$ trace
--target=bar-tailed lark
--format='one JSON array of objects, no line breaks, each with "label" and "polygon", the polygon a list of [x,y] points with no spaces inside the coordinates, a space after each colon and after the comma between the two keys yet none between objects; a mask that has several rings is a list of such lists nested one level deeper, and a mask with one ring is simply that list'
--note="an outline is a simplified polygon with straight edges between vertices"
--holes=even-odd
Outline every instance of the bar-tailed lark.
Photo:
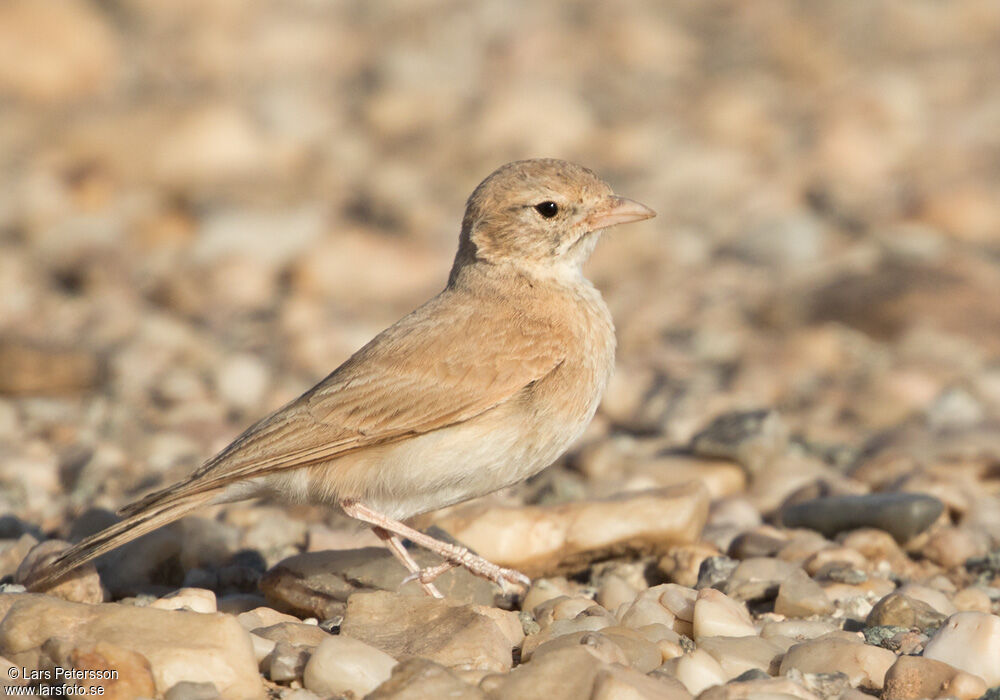
[{"label": "bar-tailed lark", "polygon": [[[370,526],[431,595],[441,596],[432,580],[450,566],[462,566],[501,585],[531,583],[523,574],[494,564],[455,544],[443,542],[403,524],[410,517],[493,492],[526,479],[549,465],[580,436],[594,414],[614,364],[615,336],[611,316],[598,291],[580,271],[604,228],[655,216],[647,206],[618,196],[589,169],[557,159],[510,162],[487,177],[470,196],[463,220],[458,251],[444,291],[378,335],[308,392],[252,426],[187,478],[121,509],[123,520],[61,552],[29,582],[32,589],[43,590],[81,564],[205,505],[270,495],[286,501],[330,504]],[[444,557],[442,564],[421,570],[402,544],[403,537]]]}]

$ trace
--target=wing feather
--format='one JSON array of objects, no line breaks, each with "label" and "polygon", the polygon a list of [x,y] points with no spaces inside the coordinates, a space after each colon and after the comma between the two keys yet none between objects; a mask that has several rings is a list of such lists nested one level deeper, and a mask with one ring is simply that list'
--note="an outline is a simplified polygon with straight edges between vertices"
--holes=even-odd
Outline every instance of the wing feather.
[{"label": "wing feather", "polygon": [[328,462],[349,452],[462,423],[507,401],[557,367],[565,355],[550,324],[510,309],[484,314],[483,304],[462,303],[446,291],[379,335],[305,395],[249,428],[224,450],[170,492],[177,497],[214,489],[251,477]]}]

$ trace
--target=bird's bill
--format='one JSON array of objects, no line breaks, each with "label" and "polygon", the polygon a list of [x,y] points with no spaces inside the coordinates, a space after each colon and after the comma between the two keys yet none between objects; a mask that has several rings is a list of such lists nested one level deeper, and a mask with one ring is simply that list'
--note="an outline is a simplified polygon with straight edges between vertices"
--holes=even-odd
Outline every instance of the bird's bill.
[{"label": "bird's bill", "polygon": [[597,230],[620,224],[644,220],[656,216],[656,212],[639,202],[619,196],[610,196],[607,200],[607,204],[597,209],[587,219],[587,230]]}]

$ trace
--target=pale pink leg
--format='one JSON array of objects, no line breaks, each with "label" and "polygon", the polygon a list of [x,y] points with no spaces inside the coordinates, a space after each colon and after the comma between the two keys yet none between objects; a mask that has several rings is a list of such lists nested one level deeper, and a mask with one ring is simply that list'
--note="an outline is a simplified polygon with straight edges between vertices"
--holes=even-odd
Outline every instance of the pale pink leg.
[{"label": "pale pink leg", "polygon": [[[464,567],[474,574],[492,581],[504,588],[508,582],[527,588],[531,583],[529,578],[516,570],[501,567],[473,553],[464,547],[438,540],[379,513],[355,501],[346,501],[341,503],[341,507],[347,515],[410,540],[416,544],[440,555],[450,562]],[[441,567],[433,567],[426,571],[427,575],[438,576],[444,569],[436,571]],[[416,578],[422,581],[427,580],[422,574]]]},{"label": "pale pink leg", "polygon": [[401,539],[396,535],[381,527],[376,526],[372,528],[376,535],[385,543],[388,548],[404,565],[412,576],[405,578],[404,583],[410,580],[417,580],[425,591],[433,597],[438,598],[444,597],[433,583],[433,579],[425,579],[422,575],[422,570],[403,545]]},{"label": "pale pink leg", "polygon": [[454,562],[446,561],[436,566],[425,568],[408,576],[406,580],[418,580],[422,582],[433,582],[442,574],[457,566]]}]

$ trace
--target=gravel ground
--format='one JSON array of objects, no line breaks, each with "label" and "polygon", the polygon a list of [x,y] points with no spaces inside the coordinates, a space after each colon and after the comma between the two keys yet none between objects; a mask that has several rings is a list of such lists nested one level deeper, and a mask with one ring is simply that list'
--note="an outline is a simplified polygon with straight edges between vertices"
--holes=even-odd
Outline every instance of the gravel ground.
[{"label": "gravel ground", "polygon": [[[357,2],[190,0],[7,0],[0,8],[0,609],[0,683],[75,683],[113,698],[614,698],[737,700],[757,694],[805,699],[1000,697],[1000,158],[1000,4],[982,1],[704,2]],[[552,155],[585,164],[660,216],[605,235],[587,269],[615,315],[620,347],[615,377],[585,438],[551,468],[521,487],[420,519],[419,523],[536,578],[523,600],[457,570],[441,578],[446,601],[427,600],[372,535],[327,509],[260,503],[207,509],[111,554],[45,596],[24,594],[17,583],[36,559],[113,521],[114,509],[193,470],[251,422],[300,394],[376,333],[441,288],[453,256],[464,199],[479,180],[504,161]]]}]

